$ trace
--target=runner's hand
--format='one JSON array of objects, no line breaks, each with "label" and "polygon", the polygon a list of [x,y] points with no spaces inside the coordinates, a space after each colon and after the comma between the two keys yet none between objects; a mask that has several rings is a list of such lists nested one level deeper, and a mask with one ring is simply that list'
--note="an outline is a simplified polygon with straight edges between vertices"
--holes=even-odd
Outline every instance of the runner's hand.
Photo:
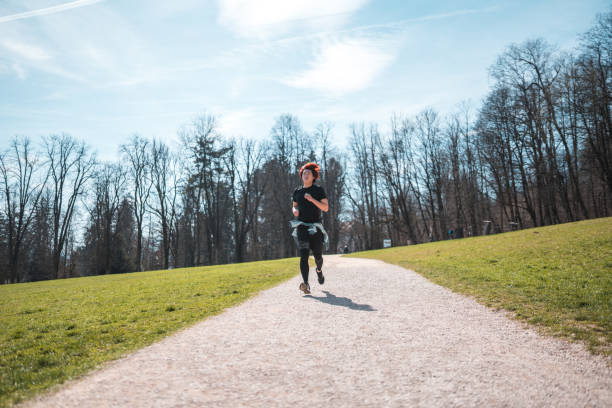
[{"label": "runner's hand", "polygon": [[304,196],[305,200],[306,198],[307,200],[312,202],[314,200],[312,196],[308,193],[307,192]]}]

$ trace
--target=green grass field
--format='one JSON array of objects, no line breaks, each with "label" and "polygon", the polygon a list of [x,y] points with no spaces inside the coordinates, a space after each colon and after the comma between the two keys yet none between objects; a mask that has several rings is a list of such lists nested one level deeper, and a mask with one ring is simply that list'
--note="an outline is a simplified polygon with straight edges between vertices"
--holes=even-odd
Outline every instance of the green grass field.
[{"label": "green grass field", "polygon": [[[100,364],[152,343],[176,331],[239,303],[263,289],[269,288],[298,274],[298,257],[278,260],[70,279],[7,285],[0,285],[0,407],[8,406],[69,379],[78,377]],[[516,317],[536,325],[546,332],[585,342],[592,352],[612,356],[612,217],[488,236],[355,253],[346,256],[374,258],[413,269],[434,282],[470,296],[491,307],[513,311]]]},{"label": "green grass field", "polygon": [[261,291],[299,274],[298,257],[279,260],[123,274],[98,276],[8,285],[0,285],[0,407],[9,406],[52,386],[83,374],[103,362],[117,358],[129,351],[135,350],[240,302]]},{"label": "green grass field", "polygon": [[432,281],[459,293],[471,296],[489,307],[511,311],[514,317],[531,323],[546,333],[585,343],[592,353],[612,356],[612,217],[524,230],[502,234],[359,252],[343,256],[373,258],[412,269]]}]

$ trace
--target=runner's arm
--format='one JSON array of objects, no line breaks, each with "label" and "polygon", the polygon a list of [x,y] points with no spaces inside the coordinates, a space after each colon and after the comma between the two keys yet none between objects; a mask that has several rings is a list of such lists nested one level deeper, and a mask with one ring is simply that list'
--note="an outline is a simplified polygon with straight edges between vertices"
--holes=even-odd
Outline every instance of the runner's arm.
[{"label": "runner's arm", "polygon": [[328,202],[327,198],[324,198],[319,202],[321,205],[314,204],[317,205],[322,211],[327,212],[328,212],[329,206],[328,207]]},{"label": "runner's arm", "polygon": [[309,194],[307,194],[304,196],[316,206],[323,211],[326,212],[328,211],[328,202],[327,198],[324,198],[319,201],[317,200]]},{"label": "runner's arm", "polygon": [[298,215],[299,217],[299,210],[297,209],[298,203],[294,201],[293,202],[293,208],[292,206],[293,215],[297,217]]}]

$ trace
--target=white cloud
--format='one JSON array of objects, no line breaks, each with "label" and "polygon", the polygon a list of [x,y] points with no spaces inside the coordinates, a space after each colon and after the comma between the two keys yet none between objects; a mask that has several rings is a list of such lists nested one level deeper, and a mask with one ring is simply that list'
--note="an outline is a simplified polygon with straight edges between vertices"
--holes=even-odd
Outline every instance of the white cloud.
[{"label": "white cloud", "polygon": [[[98,87],[104,84],[140,80],[157,62],[155,53],[126,16],[115,10],[109,2],[98,2],[98,7],[78,9],[81,12],[68,12],[48,18],[22,20],[9,24],[0,24],[0,53],[7,58],[10,64],[16,63],[29,74],[42,73],[80,82],[92,87]],[[54,12],[94,4],[93,1],[63,3],[60,8],[53,8]],[[50,9],[38,9],[40,13],[49,14]],[[16,76],[21,75],[14,69]],[[113,30],[107,30],[111,25]]]},{"label": "white cloud", "polygon": [[43,49],[36,46],[31,45],[20,42],[12,41],[8,41],[6,40],[1,43],[5,48],[18,55],[29,60],[36,61],[41,61],[49,59],[50,57]]},{"label": "white cloud", "polygon": [[375,31],[378,32],[400,32],[405,30],[415,23],[447,19],[458,16],[484,13],[497,10],[500,6],[491,6],[486,8],[476,9],[468,9],[456,10],[448,13],[424,15],[417,17],[398,20],[389,22],[372,24],[362,25],[329,31],[316,32],[297,35],[278,39],[273,42],[280,43],[291,43],[303,41],[309,39],[323,38],[333,34],[336,35],[352,33],[356,35]]},{"label": "white cloud", "polygon": [[388,51],[382,42],[368,39],[351,39],[343,41],[326,42],[314,60],[309,69],[293,77],[280,80],[285,84],[293,87],[310,89],[337,94],[363,89],[369,85],[371,81],[393,61],[394,55]]},{"label": "white cloud", "polygon": [[82,46],[80,54],[88,59],[87,65],[100,70],[104,70],[111,74],[115,74],[119,69],[117,59],[119,58],[111,52],[114,51],[108,47],[102,48],[95,46],[90,43],[87,43]]},{"label": "white cloud", "polygon": [[19,64],[15,63],[14,63],[12,67],[18,78],[22,80],[26,78],[26,73],[24,69]]},{"label": "white cloud", "polygon": [[369,0],[260,0],[256,1],[248,0],[218,0],[219,8],[219,23],[244,36],[265,37],[275,33],[279,33],[287,31],[296,25],[312,25],[314,19],[329,18],[333,19],[355,11],[362,7]]},{"label": "white cloud", "polygon": [[13,40],[0,41],[0,47],[3,47],[11,52],[14,56],[10,59],[13,70],[19,79],[24,79],[26,71],[39,70],[61,77],[83,82],[83,78],[74,71],[65,69],[58,65],[54,58],[42,48],[22,42]]}]

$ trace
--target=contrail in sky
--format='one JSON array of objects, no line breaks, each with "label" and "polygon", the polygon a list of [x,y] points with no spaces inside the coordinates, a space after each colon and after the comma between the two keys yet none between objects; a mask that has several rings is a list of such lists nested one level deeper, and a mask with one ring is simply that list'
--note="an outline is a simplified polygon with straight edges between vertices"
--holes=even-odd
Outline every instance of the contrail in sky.
[{"label": "contrail in sky", "polygon": [[93,4],[98,3],[105,0],[78,0],[70,2],[49,7],[15,14],[4,16],[0,16],[0,24],[16,20],[45,15],[52,14],[84,6],[92,5]]}]

